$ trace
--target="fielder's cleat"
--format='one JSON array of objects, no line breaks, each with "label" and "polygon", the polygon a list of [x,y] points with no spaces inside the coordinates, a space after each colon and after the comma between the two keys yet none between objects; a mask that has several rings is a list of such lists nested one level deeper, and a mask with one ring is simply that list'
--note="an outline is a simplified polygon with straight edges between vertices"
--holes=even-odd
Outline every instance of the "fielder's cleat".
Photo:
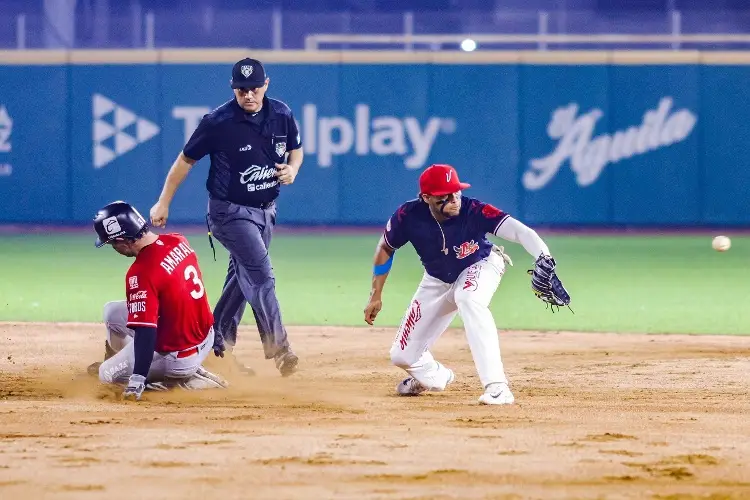
[{"label": "fielder's cleat", "polygon": [[[440,391],[443,389],[429,389],[412,377],[408,377],[396,386],[397,393],[402,396],[415,396],[429,390]],[[446,387],[455,380],[455,375],[453,371],[446,368],[450,374],[446,383]]]},{"label": "fielder's cleat", "polygon": [[448,369],[449,373],[449,378],[447,382],[446,383],[446,387],[450,384],[455,380],[455,376],[454,372],[450,369]]},{"label": "fielder's cleat", "polygon": [[413,377],[409,377],[400,382],[396,387],[397,393],[402,396],[417,396],[428,389],[415,379]]},{"label": "fielder's cleat", "polygon": [[298,356],[289,348],[287,348],[275,356],[275,363],[277,368],[283,377],[291,376],[296,371],[299,360]]},{"label": "fielder's cleat", "polygon": [[[98,377],[99,373],[99,368],[102,362],[95,362],[87,367],[87,372],[89,375]],[[105,339],[105,350],[104,359],[105,361],[112,357],[116,353]]]},{"label": "fielder's cleat", "polygon": [[507,383],[494,383],[488,385],[485,392],[479,399],[479,404],[496,405],[510,404],[514,403],[514,397]]}]

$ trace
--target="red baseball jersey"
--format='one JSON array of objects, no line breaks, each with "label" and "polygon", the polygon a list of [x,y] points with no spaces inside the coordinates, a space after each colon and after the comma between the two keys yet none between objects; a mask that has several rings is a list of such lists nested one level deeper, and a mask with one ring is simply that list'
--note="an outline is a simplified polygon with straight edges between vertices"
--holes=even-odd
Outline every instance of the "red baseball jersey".
[{"label": "red baseball jersey", "polygon": [[126,274],[126,292],[128,312],[128,327],[157,327],[156,351],[167,352],[184,350],[200,344],[206,337],[214,321],[203,282],[196,254],[182,234],[173,233],[159,236],[157,241],[141,250]]}]

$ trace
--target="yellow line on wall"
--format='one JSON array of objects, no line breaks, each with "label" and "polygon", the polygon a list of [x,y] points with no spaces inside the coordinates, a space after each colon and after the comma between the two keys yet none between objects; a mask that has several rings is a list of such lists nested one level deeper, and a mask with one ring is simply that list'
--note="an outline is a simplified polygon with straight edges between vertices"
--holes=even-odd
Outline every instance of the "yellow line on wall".
[{"label": "yellow line on wall", "polygon": [[726,51],[667,50],[653,51],[642,50],[518,51],[485,51],[468,53],[448,51],[382,51],[370,50],[344,51],[324,50],[320,51],[290,50],[276,51],[239,48],[225,49],[83,50],[62,51],[56,50],[0,50],[0,65],[58,65],[73,64],[77,65],[144,64],[231,64],[245,57],[252,57],[271,64],[466,64],[470,65],[497,64],[568,65],[600,64],[633,65],[663,64],[668,65],[693,64],[724,65],[750,65],[750,51]]}]

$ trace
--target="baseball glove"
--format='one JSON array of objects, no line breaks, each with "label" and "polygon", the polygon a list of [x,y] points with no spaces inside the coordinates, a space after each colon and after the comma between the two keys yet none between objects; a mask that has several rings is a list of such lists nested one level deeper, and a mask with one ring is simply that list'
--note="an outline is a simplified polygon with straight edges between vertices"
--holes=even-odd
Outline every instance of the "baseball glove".
[{"label": "baseball glove", "polygon": [[569,294],[555,272],[556,262],[551,256],[542,255],[535,261],[535,266],[533,270],[528,270],[528,274],[532,276],[531,287],[535,295],[544,302],[555,312],[555,307],[566,306],[570,308],[569,304],[571,299]]}]

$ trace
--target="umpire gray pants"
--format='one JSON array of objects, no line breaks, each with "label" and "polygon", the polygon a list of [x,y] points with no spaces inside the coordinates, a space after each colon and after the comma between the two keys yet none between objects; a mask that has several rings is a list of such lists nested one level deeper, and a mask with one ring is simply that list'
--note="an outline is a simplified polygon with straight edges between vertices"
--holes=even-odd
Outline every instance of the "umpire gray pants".
[{"label": "umpire gray pants", "polygon": [[251,305],[263,347],[265,358],[270,359],[289,348],[287,333],[282,322],[280,308],[275,290],[275,280],[268,251],[276,218],[276,204],[264,209],[244,206],[221,200],[208,199],[208,221],[211,232],[230,254],[227,274],[222,292],[214,310],[215,328],[230,346],[235,345],[237,338],[237,328],[241,321],[247,302]]}]

